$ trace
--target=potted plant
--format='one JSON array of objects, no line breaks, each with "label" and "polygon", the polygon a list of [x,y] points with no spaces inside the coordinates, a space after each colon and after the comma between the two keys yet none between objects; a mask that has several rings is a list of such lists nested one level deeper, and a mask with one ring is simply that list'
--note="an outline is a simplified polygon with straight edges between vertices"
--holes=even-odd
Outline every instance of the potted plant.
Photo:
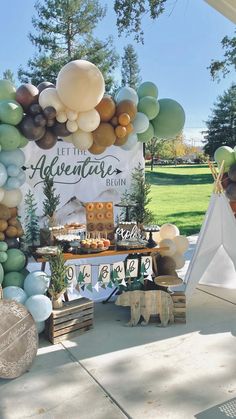
[{"label": "potted plant", "polygon": [[64,257],[60,247],[55,255],[51,255],[46,259],[48,259],[51,273],[50,278],[50,283],[48,291],[50,295],[52,300],[52,304],[54,309],[59,308],[63,306],[62,296],[65,292],[68,284],[68,278],[67,276],[68,266],[66,266]]}]

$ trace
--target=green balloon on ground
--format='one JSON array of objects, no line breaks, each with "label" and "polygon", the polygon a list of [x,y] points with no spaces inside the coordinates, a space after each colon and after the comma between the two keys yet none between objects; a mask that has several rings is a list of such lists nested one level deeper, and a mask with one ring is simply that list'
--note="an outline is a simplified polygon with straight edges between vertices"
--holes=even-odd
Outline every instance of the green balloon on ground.
[{"label": "green balloon on ground", "polygon": [[19,124],[22,119],[23,115],[23,109],[21,105],[17,102],[13,100],[3,100],[5,101],[0,101],[0,119],[2,123],[10,124],[11,125],[15,125]]},{"label": "green balloon on ground", "polygon": [[26,256],[25,255],[20,249],[16,249],[12,248],[12,249],[7,250],[8,257],[7,261],[2,264],[5,273],[7,272],[11,272],[15,271],[19,272],[20,271],[24,268],[26,260]]},{"label": "green balloon on ground", "polygon": [[14,272],[9,272],[5,274],[3,281],[3,288],[7,287],[8,286],[16,286],[22,288],[23,288],[25,276],[20,272],[12,271]]},{"label": "green balloon on ground", "polygon": [[8,80],[5,79],[1,80],[0,81],[0,100],[11,99],[13,99],[13,101],[16,97],[16,89],[12,83]]},{"label": "green balloon on ground", "polygon": [[0,286],[2,284],[4,277],[4,272],[1,262],[0,264]]},{"label": "green balloon on ground", "polygon": [[142,98],[141,98],[138,104],[138,111],[144,113],[148,118],[150,120],[154,119],[158,114],[160,109],[160,107],[159,103],[156,98],[150,96],[146,96]]},{"label": "green balloon on ground", "polygon": [[176,137],[182,130],[184,126],[185,120],[185,114],[184,110],[180,104],[174,100],[166,98],[159,100],[160,110],[156,118],[153,119],[152,122],[154,129],[155,136],[161,139],[171,139]]},{"label": "green balloon on ground", "polygon": [[15,150],[19,145],[20,143],[20,134],[17,128],[11,125],[7,124],[0,124],[0,144],[2,148],[2,150],[7,151]]},{"label": "green balloon on ground", "polygon": [[18,148],[22,148],[26,146],[29,142],[29,140],[20,133],[20,143],[18,147]]},{"label": "green balloon on ground", "polygon": [[158,89],[156,85],[152,82],[148,81],[147,82],[143,82],[139,87],[137,92],[140,99],[141,98],[146,96],[150,96],[156,98],[158,97]]},{"label": "green balloon on ground", "polygon": [[218,148],[217,148],[214,154],[214,159],[217,163],[217,164],[219,168],[224,160],[224,172],[228,171],[230,167],[235,161],[235,154],[234,149],[228,146],[222,146]]},{"label": "green balloon on ground", "polygon": [[151,140],[154,136],[154,129],[151,123],[149,123],[149,127],[148,128],[144,133],[138,134],[137,133],[138,141],[141,142],[145,143]]}]

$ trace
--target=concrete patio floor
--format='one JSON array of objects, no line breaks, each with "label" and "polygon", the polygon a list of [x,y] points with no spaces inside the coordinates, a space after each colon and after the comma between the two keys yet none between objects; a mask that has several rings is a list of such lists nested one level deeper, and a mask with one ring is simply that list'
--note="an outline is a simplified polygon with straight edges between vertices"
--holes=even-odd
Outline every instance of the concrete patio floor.
[{"label": "concrete patio floor", "polygon": [[123,326],[129,318],[129,309],[115,306],[113,302],[106,304],[96,303],[94,328],[82,335],[54,346],[41,338],[38,354],[29,372],[14,380],[0,380],[0,419],[21,419],[32,418],[55,419],[112,419],[125,418],[144,419],[148,418],[161,419],[219,418],[236,417],[236,408],[233,416],[222,416],[222,410],[203,412],[217,405],[228,401],[236,397],[236,291],[214,289],[210,287],[201,286],[197,288],[187,307],[187,324],[175,324],[165,328],[158,327],[153,323],[145,327],[139,326],[131,328]]}]

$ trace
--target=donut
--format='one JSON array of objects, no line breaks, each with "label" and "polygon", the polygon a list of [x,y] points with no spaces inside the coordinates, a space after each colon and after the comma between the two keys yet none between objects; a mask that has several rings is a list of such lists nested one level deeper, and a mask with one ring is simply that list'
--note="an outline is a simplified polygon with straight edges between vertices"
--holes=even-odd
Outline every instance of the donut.
[{"label": "donut", "polygon": [[106,223],[106,229],[109,230],[113,230],[114,229],[114,225],[112,223],[108,223],[107,225]]},{"label": "donut", "polygon": [[104,226],[103,223],[98,223],[97,226],[97,230],[99,231],[103,231],[104,230]]},{"label": "donut", "polygon": [[96,206],[97,211],[98,210],[102,210],[103,208],[103,203],[97,203]]},{"label": "donut", "polygon": [[97,213],[96,218],[99,220],[103,220],[104,218],[104,214],[102,213]]},{"label": "donut", "polygon": [[95,229],[95,227],[94,223],[89,223],[87,227],[89,231],[94,231]]},{"label": "donut", "polygon": [[113,215],[111,211],[107,211],[105,215],[107,219],[109,219],[113,217]]},{"label": "donut", "polygon": [[94,214],[93,213],[89,213],[88,215],[87,213],[87,217],[88,221],[92,221],[94,218]]},{"label": "donut", "polygon": [[107,210],[111,210],[113,208],[113,204],[109,202],[107,203],[106,204],[106,208]]},{"label": "donut", "polygon": [[92,203],[88,203],[86,206],[87,211],[93,211],[94,209],[94,204]]}]

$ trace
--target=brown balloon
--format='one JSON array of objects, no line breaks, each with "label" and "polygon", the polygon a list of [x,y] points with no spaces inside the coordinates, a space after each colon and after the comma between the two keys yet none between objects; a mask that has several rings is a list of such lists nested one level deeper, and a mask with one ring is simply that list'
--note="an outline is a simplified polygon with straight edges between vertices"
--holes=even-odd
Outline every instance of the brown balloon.
[{"label": "brown balloon", "polygon": [[41,126],[36,126],[32,117],[27,115],[25,116],[24,116],[20,124],[19,123],[19,128],[21,132],[27,139],[32,140],[38,140],[44,136],[45,132],[46,132],[45,127]]},{"label": "brown balloon", "polygon": [[121,114],[126,113],[129,115],[131,121],[133,121],[136,115],[137,111],[137,107],[132,101],[128,100],[123,100],[117,105],[116,110],[116,115],[119,117]]},{"label": "brown balloon", "polygon": [[66,127],[66,123],[59,123],[57,120],[52,127],[52,132],[57,136],[65,137],[71,135],[71,133]]},{"label": "brown balloon", "polygon": [[127,134],[127,132],[126,127],[122,126],[123,125],[118,125],[115,129],[115,133],[117,138],[124,138]]},{"label": "brown balloon", "polygon": [[115,114],[116,110],[116,106],[114,101],[111,96],[107,95],[105,95],[95,109],[97,110],[100,116],[101,122],[106,122],[110,121]]},{"label": "brown balloon", "polygon": [[40,140],[36,141],[37,146],[40,148],[45,150],[50,149],[57,143],[57,136],[52,133],[51,131],[47,130],[45,134]]},{"label": "brown balloon", "polygon": [[48,127],[53,127],[56,122],[56,119],[48,119],[46,125]]},{"label": "brown balloon", "polygon": [[45,116],[48,120],[55,119],[56,117],[56,113],[57,113],[55,108],[51,106],[47,106],[43,111],[43,112]]},{"label": "brown balloon", "polygon": [[116,127],[119,123],[118,122],[118,118],[119,117],[115,116],[111,119],[110,123],[111,123],[113,127]]},{"label": "brown balloon", "polygon": [[40,126],[42,127],[46,126],[47,121],[44,115],[42,114],[36,114],[38,115],[34,116],[34,122],[36,126]]},{"label": "brown balloon", "polygon": [[37,103],[32,103],[34,104],[30,105],[29,110],[28,110],[30,114],[34,116],[42,112],[42,110],[41,106]]},{"label": "brown balloon", "polygon": [[234,213],[236,213],[236,201],[230,201],[229,203],[231,208]]},{"label": "brown balloon", "polygon": [[37,87],[39,91],[39,93],[40,93],[47,88],[55,88],[56,86],[50,82],[44,81],[40,83]]},{"label": "brown balloon", "polygon": [[103,153],[106,149],[106,147],[104,147],[97,145],[94,143],[93,144],[89,149],[88,151],[92,154],[97,155]]},{"label": "brown balloon", "polygon": [[114,146],[120,146],[124,145],[127,141],[128,140],[128,136],[126,136],[122,138],[116,138],[116,140],[114,144]]},{"label": "brown balloon", "polygon": [[92,132],[94,141],[95,144],[103,147],[107,147],[113,145],[116,139],[116,137],[114,129],[111,124],[103,122],[102,122],[96,130]]},{"label": "brown balloon", "polygon": [[128,113],[123,113],[121,114],[120,114],[118,118],[119,124],[123,126],[127,126],[130,122],[130,117]]},{"label": "brown balloon", "polygon": [[37,87],[29,83],[28,83],[21,85],[16,91],[16,101],[21,104],[23,108],[25,111],[34,103],[38,103],[39,89],[38,91]]},{"label": "brown balloon", "polygon": [[126,127],[127,134],[130,134],[133,130],[133,126],[130,122]]}]

